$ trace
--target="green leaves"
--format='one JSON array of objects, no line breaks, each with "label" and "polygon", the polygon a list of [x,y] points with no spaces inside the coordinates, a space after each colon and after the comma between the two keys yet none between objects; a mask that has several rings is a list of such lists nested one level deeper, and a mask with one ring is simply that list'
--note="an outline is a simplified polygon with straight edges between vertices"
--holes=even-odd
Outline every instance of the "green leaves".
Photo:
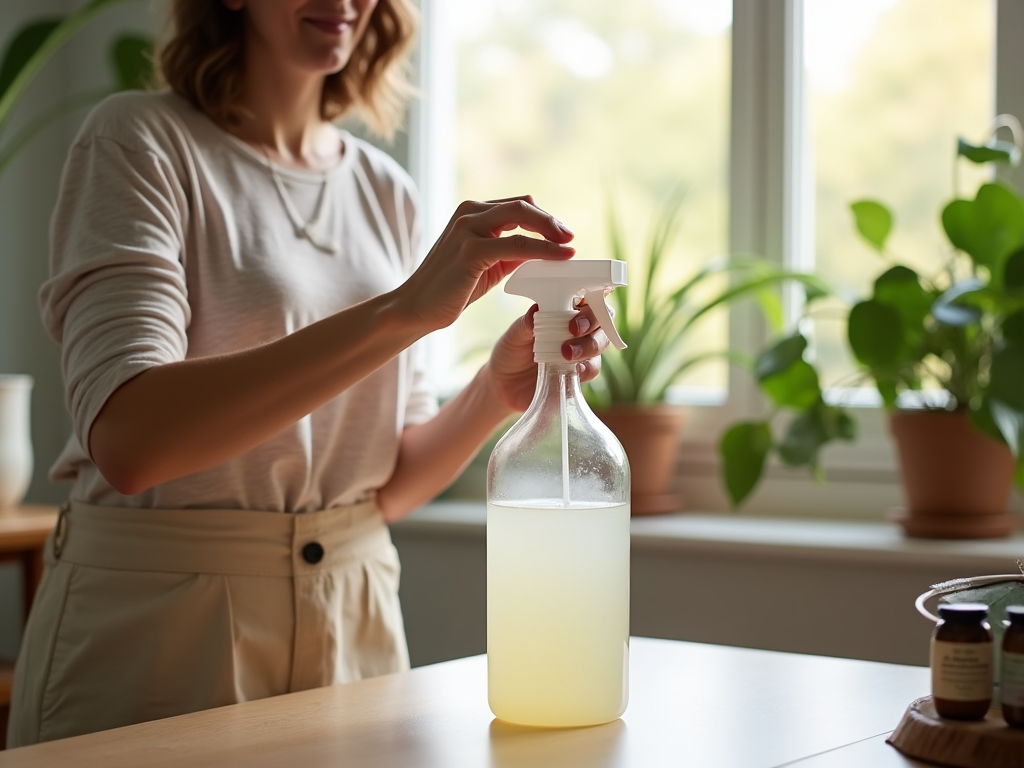
[{"label": "green leaves", "polygon": [[52,18],[31,22],[18,31],[8,45],[0,65],[0,98],[4,95],[18,74],[37,52],[49,36],[62,22],[64,18]]},{"label": "green leaves", "polygon": [[762,389],[777,406],[801,409],[808,408],[821,396],[818,375],[814,368],[808,363],[801,360],[794,364],[791,368],[784,372],[771,377],[761,382]]},{"label": "green leaves", "polygon": [[802,359],[803,353],[807,347],[807,341],[802,335],[796,334],[790,337],[783,339],[759,355],[755,363],[755,374],[758,380],[761,381],[783,372]]},{"label": "green leaves", "polygon": [[990,371],[990,380],[988,391],[990,397],[1016,410],[1024,412],[1024,349],[1015,344],[1006,344],[993,355]]},{"label": "green leaves", "polygon": [[719,451],[723,459],[723,476],[727,492],[733,505],[737,506],[742,503],[759,483],[767,456],[772,446],[772,438],[768,424],[764,422],[741,422],[728,429],[722,437],[719,444]]},{"label": "green leaves", "polygon": [[891,369],[900,362],[905,345],[903,322],[897,309],[873,299],[856,304],[850,312],[848,320],[848,340],[852,351],[859,361],[870,368]]},{"label": "green leaves", "polygon": [[982,185],[974,200],[953,200],[942,210],[941,220],[946,234],[952,244],[969,255],[976,265],[985,266],[991,270],[994,282],[1001,279],[1003,262],[1024,244],[1024,203],[1016,193],[998,182]]},{"label": "green leaves", "polygon": [[922,286],[918,274],[908,267],[898,265],[889,269],[876,279],[874,286],[874,298],[879,302],[894,308],[898,311],[907,330],[915,330],[922,326],[932,306],[934,295]]},{"label": "green leaves", "polygon": [[856,435],[856,424],[847,412],[843,409],[827,405],[820,400],[810,408],[792,420],[778,449],[779,456],[789,466],[809,466],[813,469],[817,469],[819,452],[828,442],[839,439],[852,442]]},{"label": "green leaves", "polygon": [[988,401],[992,417],[998,428],[1000,434],[1017,458],[1020,466],[1020,451],[1024,436],[1024,413],[996,399]]},{"label": "green leaves", "polygon": [[984,288],[984,284],[978,278],[970,278],[956,284],[939,296],[932,306],[932,314],[936,321],[948,325],[962,327],[978,322],[982,316],[982,312],[980,308],[968,304],[958,303],[961,299]]},{"label": "green leaves", "polygon": [[884,251],[884,246],[892,227],[893,219],[891,212],[881,203],[871,200],[863,200],[852,203],[850,207],[854,215],[856,229],[865,240],[880,252]]},{"label": "green leaves", "polygon": [[1016,165],[1020,162],[1020,151],[1014,143],[994,140],[984,145],[973,145],[962,139],[958,139],[957,154],[976,164],[982,164],[992,162],[1000,162]]},{"label": "green leaves", "polygon": [[755,374],[762,389],[776,406],[800,409],[810,408],[821,396],[817,371],[801,357],[808,344],[802,335],[797,334],[779,342],[761,354],[755,364]]},{"label": "green leaves", "polygon": [[1024,311],[1017,311],[1004,318],[999,328],[999,337],[989,370],[989,380],[980,411],[988,411],[989,420],[997,427],[999,435],[1004,439],[1017,459],[1017,471],[1015,477],[1019,487],[1024,483]]},{"label": "green leaves", "polygon": [[770,421],[743,422],[732,427],[725,434],[719,444],[724,482],[732,504],[737,506],[743,503],[760,481],[767,458],[774,449],[783,463],[792,466],[808,466],[817,471],[820,450],[832,440],[853,440],[857,430],[854,421],[844,409],[824,403],[817,370],[803,357],[808,342],[801,334],[795,334],[777,342],[760,354],[754,365],[754,372],[761,388],[777,408],[794,412],[779,443],[773,442]]},{"label": "green leaves", "polygon": [[121,90],[144,90],[154,82],[153,45],[151,39],[135,35],[123,35],[115,41],[110,52],[111,62],[116,76],[116,89]]},{"label": "green leaves", "polygon": [[897,265],[889,269],[875,280],[873,297],[853,305],[847,319],[847,339],[851,350],[858,361],[871,374],[886,407],[894,407],[899,389],[917,387],[918,379],[917,367],[930,352],[931,332],[929,317],[933,310],[937,291],[924,287],[917,273],[905,266]]},{"label": "green leaves", "polygon": [[1006,291],[1012,293],[1024,293],[1024,249],[1020,249],[1011,254],[1007,259],[1004,267],[1003,280],[1003,286]]},{"label": "green leaves", "polygon": [[1001,324],[1000,329],[1003,340],[1007,343],[1024,348],[1024,311],[1018,311],[1005,318]]}]

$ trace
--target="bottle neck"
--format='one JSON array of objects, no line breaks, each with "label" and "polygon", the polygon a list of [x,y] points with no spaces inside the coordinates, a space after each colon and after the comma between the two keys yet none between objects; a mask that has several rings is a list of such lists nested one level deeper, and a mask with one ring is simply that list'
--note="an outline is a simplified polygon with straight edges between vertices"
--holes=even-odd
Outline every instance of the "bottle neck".
[{"label": "bottle neck", "polygon": [[583,397],[579,375],[575,363],[570,362],[548,363],[538,363],[538,374],[537,385],[531,409],[542,408],[550,406],[556,409],[556,413],[560,411],[563,403],[570,404],[573,409],[585,408],[589,409]]},{"label": "bottle neck", "polygon": [[565,360],[561,353],[561,345],[569,338],[568,323],[578,312],[538,312],[534,316],[534,331],[535,335],[534,356],[538,366],[538,379],[531,410],[550,406],[556,408],[555,413],[564,413],[567,407],[575,411],[590,410],[583,397],[576,363]]},{"label": "bottle neck", "polygon": [[574,377],[578,387],[579,385],[579,374],[575,363],[566,361],[558,363],[548,363],[542,362],[538,364],[538,378],[564,376],[569,376]]}]

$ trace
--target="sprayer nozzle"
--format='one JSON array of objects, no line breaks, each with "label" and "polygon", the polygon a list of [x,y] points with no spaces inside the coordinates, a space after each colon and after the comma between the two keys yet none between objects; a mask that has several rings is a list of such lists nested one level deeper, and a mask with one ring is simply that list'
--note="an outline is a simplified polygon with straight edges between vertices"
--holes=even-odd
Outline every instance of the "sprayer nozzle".
[{"label": "sprayer nozzle", "polygon": [[558,311],[575,309],[572,301],[584,292],[600,291],[604,292],[627,284],[626,262],[618,260],[593,260],[572,259],[564,261],[533,260],[522,264],[506,283],[505,292],[528,297],[538,302],[541,311]]},{"label": "sprayer nozzle", "polygon": [[619,260],[590,260],[573,259],[565,261],[534,260],[526,262],[509,278],[504,289],[506,293],[524,296],[537,302],[540,312],[576,312],[576,301],[582,297],[591,307],[597,320],[613,345],[622,350],[627,346],[616,330],[605,300],[606,294],[617,287],[626,285],[626,263]]}]

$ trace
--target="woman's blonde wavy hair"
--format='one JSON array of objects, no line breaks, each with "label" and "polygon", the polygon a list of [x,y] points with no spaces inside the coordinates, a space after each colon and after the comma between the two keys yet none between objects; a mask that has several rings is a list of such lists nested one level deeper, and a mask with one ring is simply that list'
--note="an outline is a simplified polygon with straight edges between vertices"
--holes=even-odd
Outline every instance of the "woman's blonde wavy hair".
[{"label": "woman's blonde wavy hair", "polygon": [[[236,125],[240,115],[238,103],[241,94],[245,41],[244,12],[228,10],[220,0],[173,0],[169,17],[169,33],[157,54],[158,77],[173,91],[222,126]],[[401,124],[406,101],[414,90],[409,82],[407,57],[418,27],[418,10],[409,0],[379,0],[361,40],[343,69],[326,77],[321,100],[321,115],[326,120],[334,120],[354,110],[373,131],[389,139]]]}]

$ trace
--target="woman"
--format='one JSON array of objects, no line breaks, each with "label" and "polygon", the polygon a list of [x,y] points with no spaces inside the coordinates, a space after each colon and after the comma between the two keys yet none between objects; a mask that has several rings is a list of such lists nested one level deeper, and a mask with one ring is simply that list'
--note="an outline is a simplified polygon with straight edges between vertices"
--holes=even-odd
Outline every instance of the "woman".
[{"label": "woman", "polygon": [[[53,473],[75,484],[47,553],[47,566],[19,658],[8,739],[16,746],[403,669],[409,666],[397,597],[398,561],[384,522],[397,520],[447,486],[501,420],[529,404],[535,381],[530,313],[511,325],[471,384],[438,412],[412,344],[455,320],[465,308],[528,258],[571,258],[570,231],[526,197],[461,204],[441,237],[417,265],[417,210],[411,181],[392,160],[329,122],[350,109],[359,109],[382,130],[391,129],[401,104],[400,72],[416,19],[407,0],[174,0],[172,34],[159,59],[170,92],[116,96],[94,110],[71,149],[53,222],[52,276],[41,292],[44,320],[61,347],[74,434]],[[584,379],[595,376],[606,339],[586,308],[567,329],[566,358],[579,360]],[[499,237],[520,226],[542,237]]]}]

